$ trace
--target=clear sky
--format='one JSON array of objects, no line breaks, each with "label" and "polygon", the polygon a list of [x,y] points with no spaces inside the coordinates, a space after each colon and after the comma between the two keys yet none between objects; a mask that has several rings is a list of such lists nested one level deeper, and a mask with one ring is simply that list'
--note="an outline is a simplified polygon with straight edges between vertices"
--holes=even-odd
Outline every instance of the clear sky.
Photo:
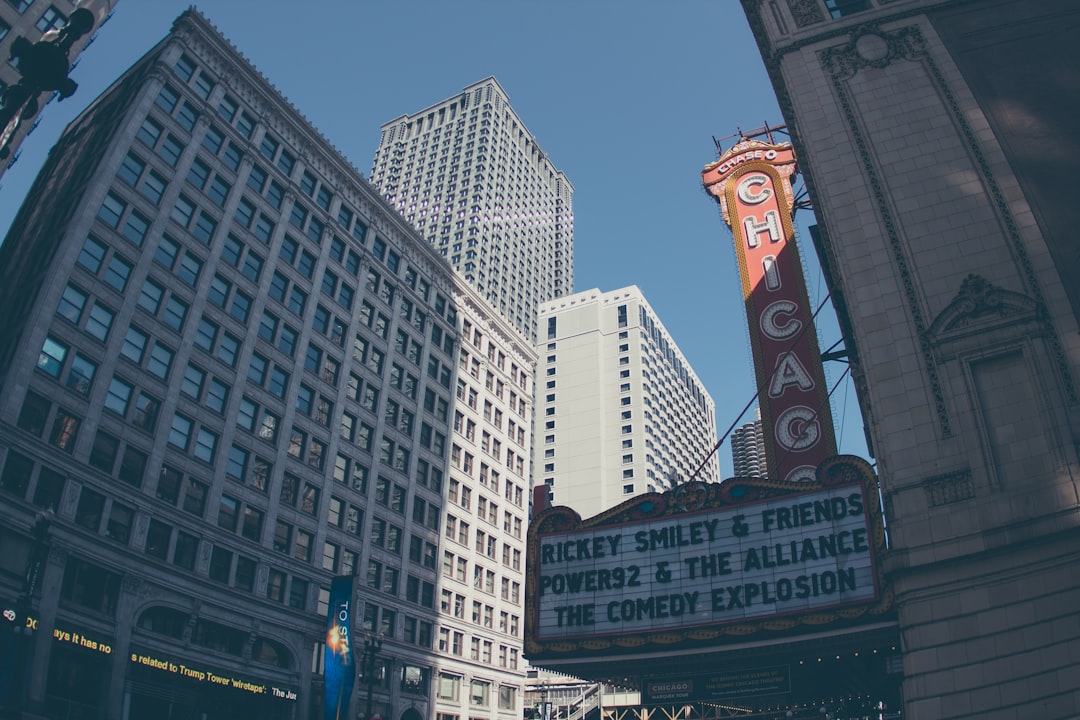
[{"label": "clear sky", "polygon": [[[455,95],[470,83],[495,75],[539,145],[575,186],[575,291],[638,285],[716,402],[719,433],[735,422],[753,395],[755,384],[732,238],[713,199],[701,188],[701,168],[718,157],[713,138],[730,148],[738,131],[783,123],[774,95],[738,0],[548,0],[538,3],[515,0],[414,0],[410,2],[363,0],[217,0],[195,6],[365,176],[369,173],[382,123]],[[46,154],[66,124],[120,74],[166,34],[173,20],[189,6],[188,0],[122,0],[72,73],[80,89],[63,103],[51,103],[0,187],[0,228],[5,232]],[[832,399],[840,451],[867,457],[851,379],[842,381]],[[804,227],[814,221],[808,210],[797,213],[812,305],[817,306],[827,295]],[[823,350],[841,337],[828,308],[818,328]],[[726,441],[719,452],[724,477],[731,474],[730,446]],[[831,361],[825,368],[831,387],[847,366]]]}]

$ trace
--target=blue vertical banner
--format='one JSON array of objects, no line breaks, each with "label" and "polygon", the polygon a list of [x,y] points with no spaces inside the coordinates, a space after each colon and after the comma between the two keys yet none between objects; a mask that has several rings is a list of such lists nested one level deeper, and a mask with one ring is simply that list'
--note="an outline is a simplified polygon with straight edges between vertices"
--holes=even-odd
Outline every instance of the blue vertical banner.
[{"label": "blue vertical banner", "polygon": [[328,613],[324,668],[325,676],[325,720],[347,720],[355,676],[355,662],[352,644],[351,615],[354,580],[352,576],[338,576],[332,580]]}]

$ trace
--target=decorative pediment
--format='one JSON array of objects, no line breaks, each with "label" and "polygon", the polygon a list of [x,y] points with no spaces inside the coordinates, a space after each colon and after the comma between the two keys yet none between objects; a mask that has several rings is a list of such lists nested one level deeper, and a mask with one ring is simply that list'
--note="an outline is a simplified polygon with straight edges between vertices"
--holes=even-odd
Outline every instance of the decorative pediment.
[{"label": "decorative pediment", "polygon": [[884,32],[876,23],[867,23],[853,28],[848,43],[828,48],[819,53],[823,65],[835,79],[850,78],[860,71],[868,68],[881,69],[898,60],[921,60],[926,54],[925,43],[919,28],[915,25]]},{"label": "decorative pediment", "polygon": [[964,279],[957,294],[949,304],[934,320],[928,330],[929,337],[938,341],[946,339],[953,335],[965,335],[971,332],[981,332],[995,327],[1039,320],[1039,305],[1028,296],[1000,288],[979,275],[971,274]]}]

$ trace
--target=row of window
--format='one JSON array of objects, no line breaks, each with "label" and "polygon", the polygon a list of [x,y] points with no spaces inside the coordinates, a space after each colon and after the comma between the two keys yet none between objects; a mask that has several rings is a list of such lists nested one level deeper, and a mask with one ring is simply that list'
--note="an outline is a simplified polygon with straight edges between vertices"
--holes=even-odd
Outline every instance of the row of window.
[{"label": "row of window", "polygon": [[[225,309],[240,322],[246,322],[251,304],[250,296],[235,288],[223,277],[216,275],[209,289],[209,300]],[[305,457],[310,465],[321,469],[325,454],[325,444],[318,441],[308,443],[300,431],[294,431],[290,447],[297,458]],[[259,329],[264,338],[277,337],[278,347],[291,352],[295,345],[295,332],[286,326],[277,334],[277,317],[265,312]],[[286,300],[287,282],[279,273],[275,273],[275,280],[281,279],[281,283],[271,284],[271,296],[287,303],[293,312],[302,314],[307,295],[294,286]],[[267,359],[256,354],[249,369],[249,379],[263,387],[266,382]],[[374,372],[382,373],[382,353],[374,349],[368,354],[365,341],[361,337],[357,343],[364,343],[361,360]],[[288,377],[285,371],[275,366],[270,375],[268,388],[279,397],[283,395]],[[161,304],[159,285],[151,283],[142,295],[147,310],[156,311]],[[164,257],[160,264],[172,264],[179,253],[175,243],[165,243],[165,250],[159,250],[158,255]],[[322,368],[322,378],[336,381],[338,362],[328,357]],[[253,254],[249,251],[246,256],[245,267],[249,269],[251,278],[256,280],[262,259],[252,260]],[[408,467],[407,451],[397,448],[394,452],[394,464],[401,468]],[[237,242],[231,235],[226,244],[226,251],[239,263],[239,249],[233,247]],[[187,309],[185,305],[170,314],[179,318],[172,325],[179,330]],[[193,280],[198,271],[193,262],[185,261],[186,272]],[[440,371],[440,378],[448,380],[448,369],[443,367]],[[347,433],[351,433],[351,425],[347,416],[344,421]],[[371,440],[369,435],[361,444],[366,447]],[[383,442],[384,460],[387,454],[387,444]],[[309,347],[308,366],[313,362]],[[303,257],[313,257],[302,251],[298,256]],[[293,254],[296,249],[289,250],[286,244],[286,252]],[[325,425],[328,413],[323,413],[323,421]],[[408,434],[412,427],[407,427],[402,430]],[[303,445],[308,445],[308,451],[304,452]],[[436,359],[432,367],[439,367]]]},{"label": "row of window", "polygon": [[[117,478],[135,487],[141,487],[148,455],[130,444],[123,446],[119,438],[99,427],[90,450],[89,465],[111,476],[116,470]],[[201,518],[205,513],[208,484],[165,464],[161,470],[155,489],[156,497]],[[239,529],[244,538],[257,542],[262,541],[264,511],[247,504],[241,509],[241,501],[224,494],[219,503],[217,525],[233,533]],[[272,462],[233,445],[226,462],[226,476],[265,491],[273,471]],[[319,509],[319,487],[287,472],[283,477],[278,507],[289,507],[314,517]],[[313,534],[299,528],[294,536],[292,526],[280,519],[275,528],[273,548],[310,563]],[[18,427],[40,436],[46,427],[53,405],[42,396],[29,390],[18,420]],[[48,441],[64,450],[72,451],[82,419],[67,410],[58,409]],[[362,510],[351,505],[344,511],[343,502],[334,497],[330,507],[330,523],[358,535],[362,522]],[[125,412],[134,389],[120,378],[114,378],[105,406],[118,414]],[[191,437],[191,420],[178,415],[170,429],[169,442],[180,446]],[[217,436],[200,427],[195,442],[197,458],[205,451],[212,458]],[[418,499],[420,514],[438,519],[435,508]],[[10,489],[25,489],[17,473],[9,476]],[[146,414],[155,415],[158,401],[140,392],[138,403],[152,402],[156,408]],[[355,559],[341,555],[348,570],[355,569]],[[379,526],[373,528],[373,542],[381,547]],[[129,538],[109,531],[109,536],[126,543]],[[428,554],[430,567],[434,565],[433,548]],[[118,523],[117,527],[130,528],[130,524]],[[11,467],[12,474],[19,465],[17,461]],[[124,516],[124,510],[116,510],[119,516]],[[395,485],[403,493],[405,489]]]},{"label": "row of window", "polygon": [[[126,546],[133,540],[138,510],[87,486],[80,489],[72,521],[77,525]],[[68,480],[63,474],[44,466],[39,467],[36,477],[32,459],[9,449],[0,478],[0,489],[23,498],[33,485],[32,501],[36,506],[58,510]],[[195,572],[201,538],[158,517],[149,517],[142,547],[147,555],[190,572]],[[157,488],[157,496],[175,504],[183,497],[180,507],[186,512],[200,517],[204,512],[208,489],[207,485],[169,466],[163,466]],[[232,552],[216,546],[212,550],[208,572],[210,578],[249,591],[255,591],[257,560],[239,555],[234,565]],[[267,597],[286,603],[291,607],[303,610],[307,607],[308,580],[292,577],[286,594],[286,572],[271,568],[268,574]],[[92,584],[93,589],[81,591],[75,601],[95,611],[110,614],[114,612],[116,597],[104,592],[111,574],[101,569],[100,575]],[[237,500],[223,496],[217,525],[234,530],[240,516]],[[246,507],[243,519],[243,535],[258,542],[261,531],[262,513]]]},{"label": "row of window", "polygon": [[[437,701],[456,703],[461,702],[461,689],[464,679],[460,676],[447,673],[440,673],[436,690]],[[482,679],[474,679],[469,682],[469,706],[479,708],[490,708],[492,683]],[[464,657],[464,634],[445,629],[440,629],[439,647],[441,651]],[[498,685],[498,710],[516,710],[518,687],[510,685]],[[500,646],[499,666],[517,668],[517,653],[516,648]],[[473,649],[470,643],[470,658],[492,666],[489,647],[485,645],[482,653],[479,646],[473,658]],[[439,720],[457,719],[456,715],[440,713],[436,716]],[[485,655],[489,658],[485,661],[481,660]]]},{"label": "row of window", "polygon": [[[452,579],[465,584],[469,583],[468,572],[469,558],[463,555],[457,555],[449,550],[444,550],[442,565],[442,574],[444,578]],[[495,572],[479,563],[473,561],[472,587],[494,597],[497,576]],[[508,577],[500,577],[499,581],[501,598],[515,604],[520,601],[521,583]]]},{"label": "row of window", "polygon": [[[288,278],[276,272],[269,294],[298,315],[303,313],[307,300],[307,293],[293,285],[290,290]],[[245,294],[231,295],[232,290],[225,279],[218,276],[211,290],[220,305],[225,305],[238,321],[245,322],[250,308],[249,297]],[[309,279],[314,271],[315,257],[305,250],[300,250],[296,241],[286,236],[280,252],[286,261],[296,264]],[[231,234],[226,242],[226,252],[235,260],[232,264],[243,268],[244,275],[253,281],[257,280],[262,264],[262,259],[250,251],[245,255],[244,264],[240,266],[239,241]],[[329,271],[324,277],[323,291],[334,296],[335,300],[345,306],[351,305],[354,290]],[[376,237],[373,242],[373,252],[377,257],[384,258],[390,268],[396,271],[399,260],[393,250],[388,251],[383,241]],[[283,328],[278,338],[279,346],[290,353],[294,346],[295,333]],[[121,207],[114,207],[108,218],[110,224],[117,225],[124,211]],[[183,270],[192,280],[197,272],[193,262],[185,259]],[[273,320],[264,316],[265,324],[264,334],[275,335]],[[344,323],[335,320],[335,334],[340,345]],[[345,259],[343,244],[335,237],[337,252],[331,253]],[[411,286],[416,284],[415,272],[410,269],[406,274],[406,282]],[[393,289],[387,284],[382,284],[387,290],[376,290],[391,301]],[[378,273],[369,273],[369,285],[379,286]],[[358,258],[349,250],[346,262],[359,266]],[[320,306],[323,325],[330,324],[326,311]],[[353,222],[351,212],[338,218],[342,221]],[[384,337],[388,320],[380,316]],[[413,323],[421,327],[424,319],[419,314]],[[449,349],[451,340],[448,336],[442,347]],[[189,222],[186,217],[195,210],[185,210],[185,217],[181,222]],[[442,336],[441,328],[437,333],[433,327],[433,335]],[[320,313],[316,313],[316,325],[320,322]],[[426,291],[426,282],[421,280],[421,287]],[[444,299],[439,295],[435,300],[445,303]],[[354,231],[362,226],[356,221]],[[133,172],[129,182],[136,176]],[[114,195],[112,200],[120,202]],[[411,304],[405,309],[411,311]]]},{"label": "row of window", "polygon": [[[470,523],[449,513],[446,517],[445,532],[445,537],[456,542],[465,547],[469,547],[472,530]],[[492,559],[497,559],[498,551],[498,535],[494,532],[475,529],[475,551],[479,554]],[[517,571],[522,570],[522,553],[518,548],[504,541],[502,545],[501,559],[504,566]]]},{"label": "row of window", "polygon": [[[43,34],[61,27],[67,22],[67,17],[55,7],[50,5],[43,12],[35,23],[35,28]],[[20,14],[25,13],[33,4],[33,0],[8,0],[9,4]],[[10,26],[5,22],[0,21],[0,40],[11,30]]]},{"label": "row of window", "polygon": [[[295,156],[266,130],[258,145],[259,153],[287,177],[291,179],[297,165]],[[218,115],[249,141],[254,133],[254,119],[239,107],[238,101],[225,94],[217,106]],[[246,181],[246,186],[269,200],[279,210],[283,191],[261,166],[254,163]],[[326,225],[297,201],[290,212],[289,222],[317,244],[321,244]],[[213,83],[190,58],[183,56],[173,69],[205,101],[213,88]],[[299,189],[323,210],[329,212],[333,201],[333,192],[306,169],[298,180]],[[187,119],[192,113],[183,110],[184,104],[175,90],[166,85],[158,99],[158,106],[185,127],[194,124]],[[381,238],[374,236],[371,247],[372,255],[385,265],[394,275],[398,275],[401,267],[401,256]],[[343,203],[338,206],[337,222],[360,243],[364,245],[367,228]],[[359,256],[344,247],[344,243],[334,235],[331,241],[330,255],[355,277],[360,267]],[[202,145],[218,158],[226,142],[215,126],[211,125]],[[427,302],[430,285],[410,268],[406,270],[405,283]],[[213,182],[207,171],[196,166],[188,175],[194,184],[205,190],[212,187]],[[240,224],[250,228],[255,219],[254,209],[249,201],[238,210]],[[384,291],[371,287],[374,293],[392,303],[393,287]],[[442,296],[436,296],[436,309],[441,315],[447,303]],[[457,320],[452,308],[446,310],[446,319],[452,326]],[[147,144],[152,147],[156,144],[159,133],[150,132]],[[215,191],[220,198],[224,186],[220,185]],[[326,288],[335,283],[331,280],[323,282]],[[239,163],[225,163],[235,170]],[[340,289],[335,296],[343,302]],[[203,167],[210,169],[205,162],[199,160]],[[343,301],[349,302],[347,290]],[[238,150],[233,150],[231,155],[238,156]]]},{"label": "row of window", "polygon": [[[205,461],[212,462],[219,452],[220,437],[213,429],[205,427],[193,418],[178,412],[170,422],[169,442]],[[220,412],[228,400],[229,386],[213,375],[213,367],[208,370],[197,365],[188,365],[183,376],[181,391]],[[158,249],[157,263],[177,274],[187,285],[196,285],[202,270],[200,258],[182,249],[182,245],[171,239],[169,243],[163,242]],[[144,362],[144,353],[149,349],[151,359],[160,370],[156,374],[162,379],[166,379],[172,364],[172,354],[157,357],[159,348],[164,352],[171,353],[171,348],[155,340],[151,341],[136,326],[131,326],[124,344],[124,356],[134,362]],[[93,370],[67,357],[70,353],[50,345],[47,352],[43,347],[42,356],[42,370],[59,379],[64,371],[76,379],[71,381],[85,393],[93,379]],[[247,322],[251,299],[224,276],[216,275],[211,281],[209,293],[211,300],[225,309],[239,322]],[[229,349],[229,335],[204,318],[196,335],[206,351],[216,353],[219,359],[231,366],[235,365],[236,344]],[[239,477],[252,476],[252,484],[266,484],[266,479],[272,471],[260,458],[248,459],[244,448],[236,447],[230,451],[227,467],[229,475]],[[128,227],[139,228],[141,224],[131,219],[142,217],[118,195],[113,195],[112,200],[107,202],[108,211],[103,210],[104,219],[114,228]],[[165,291],[160,283],[152,280],[140,292],[140,303],[148,312],[165,313],[173,296]],[[113,411],[122,414],[129,412],[127,406],[135,389],[118,375],[110,386],[110,401]],[[277,382],[278,396],[283,397],[289,380],[287,372],[276,366],[261,365],[257,361],[248,374],[256,373],[252,381],[274,383],[272,372],[286,373]],[[183,216],[182,224],[190,229],[197,228],[200,217],[213,218],[194,206],[185,211],[179,203],[173,210]],[[84,252],[97,252],[96,266],[91,270],[98,273],[110,252],[108,247],[89,237]],[[255,510],[243,510],[245,520],[243,533],[261,536],[261,523]],[[296,547],[295,539],[285,542],[277,542],[278,537],[296,536],[283,528],[275,528],[275,546],[283,552],[294,552]],[[187,312],[187,307],[169,312],[168,316],[177,318],[172,321],[165,319],[165,314],[158,317],[178,331],[182,329]],[[246,266],[249,272],[245,273],[249,280],[257,281],[261,268],[261,259],[255,254],[256,261]],[[130,171],[131,184],[145,182],[149,169],[136,167]],[[141,246],[146,231],[145,228],[124,235],[135,245]],[[384,459],[388,457],[394,462],[400,462],[397,448],[383,444]],[[193,231],[192,235],[207,243],[215,230],[209,225],[203,231],[205,238]],[[387,267],[396,266],[398,261],[390,250],[385,255]],[[340,302],[342,284],[334,281],[334,298]],[[446,375],[448,386],[449,368],[439,367],[437,373],[440,378]],[[197,502],[195,490],[190,495],[183,493],[184,501]],[[204,173],[202,183],[212,182],[212,178]],[[62,339],[51,338],[59,346],[63,345]],[[425,325],[423,321],[414,319],[413,324]],[[306,546],[310,558],[310,543],[301,543]],[[404,432],[412,429],[410,425],[400,429]],[[180,558],[187,558],[186,552],[180,552]],[[218,517],[228,517],[229,513],[225,512]],[[186,540],[179,546],[187,548]],[[112,253],[113,258],[121,257],[116,253]],[[254,257],[249,251],[246,258]],[[249,471],[252,466],[260,469]],[[238,260],[240,253],[234,252]],[[284,546],[293,550],[282,550]],[[156,418],[156,411],[150,415]],[[87,262],[93,262],[92,256]]]}]

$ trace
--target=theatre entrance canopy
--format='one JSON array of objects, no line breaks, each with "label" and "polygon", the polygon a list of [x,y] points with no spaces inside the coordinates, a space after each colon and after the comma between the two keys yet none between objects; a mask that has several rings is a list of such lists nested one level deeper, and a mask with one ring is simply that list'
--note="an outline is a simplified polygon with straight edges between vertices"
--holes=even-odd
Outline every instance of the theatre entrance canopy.
[{"label": "theatre entrance canopy", "polygon": [[854,456],[835,456],[818,465],[814,480],[794,482],[736,479],[717,484],[687,483],[665,493],[639,496],[588,520],[566,507],[545,509],[531,522],[528,540],[525,655],[533,665],[586,679],[637,688],[644,703],[694,701],[771,703],[822,694],[824,678],[835,693],[885,692],[899,681],[885,679],[899,664],[895,613],[879,560],[887,545],[876,480],[868,463]]}]

